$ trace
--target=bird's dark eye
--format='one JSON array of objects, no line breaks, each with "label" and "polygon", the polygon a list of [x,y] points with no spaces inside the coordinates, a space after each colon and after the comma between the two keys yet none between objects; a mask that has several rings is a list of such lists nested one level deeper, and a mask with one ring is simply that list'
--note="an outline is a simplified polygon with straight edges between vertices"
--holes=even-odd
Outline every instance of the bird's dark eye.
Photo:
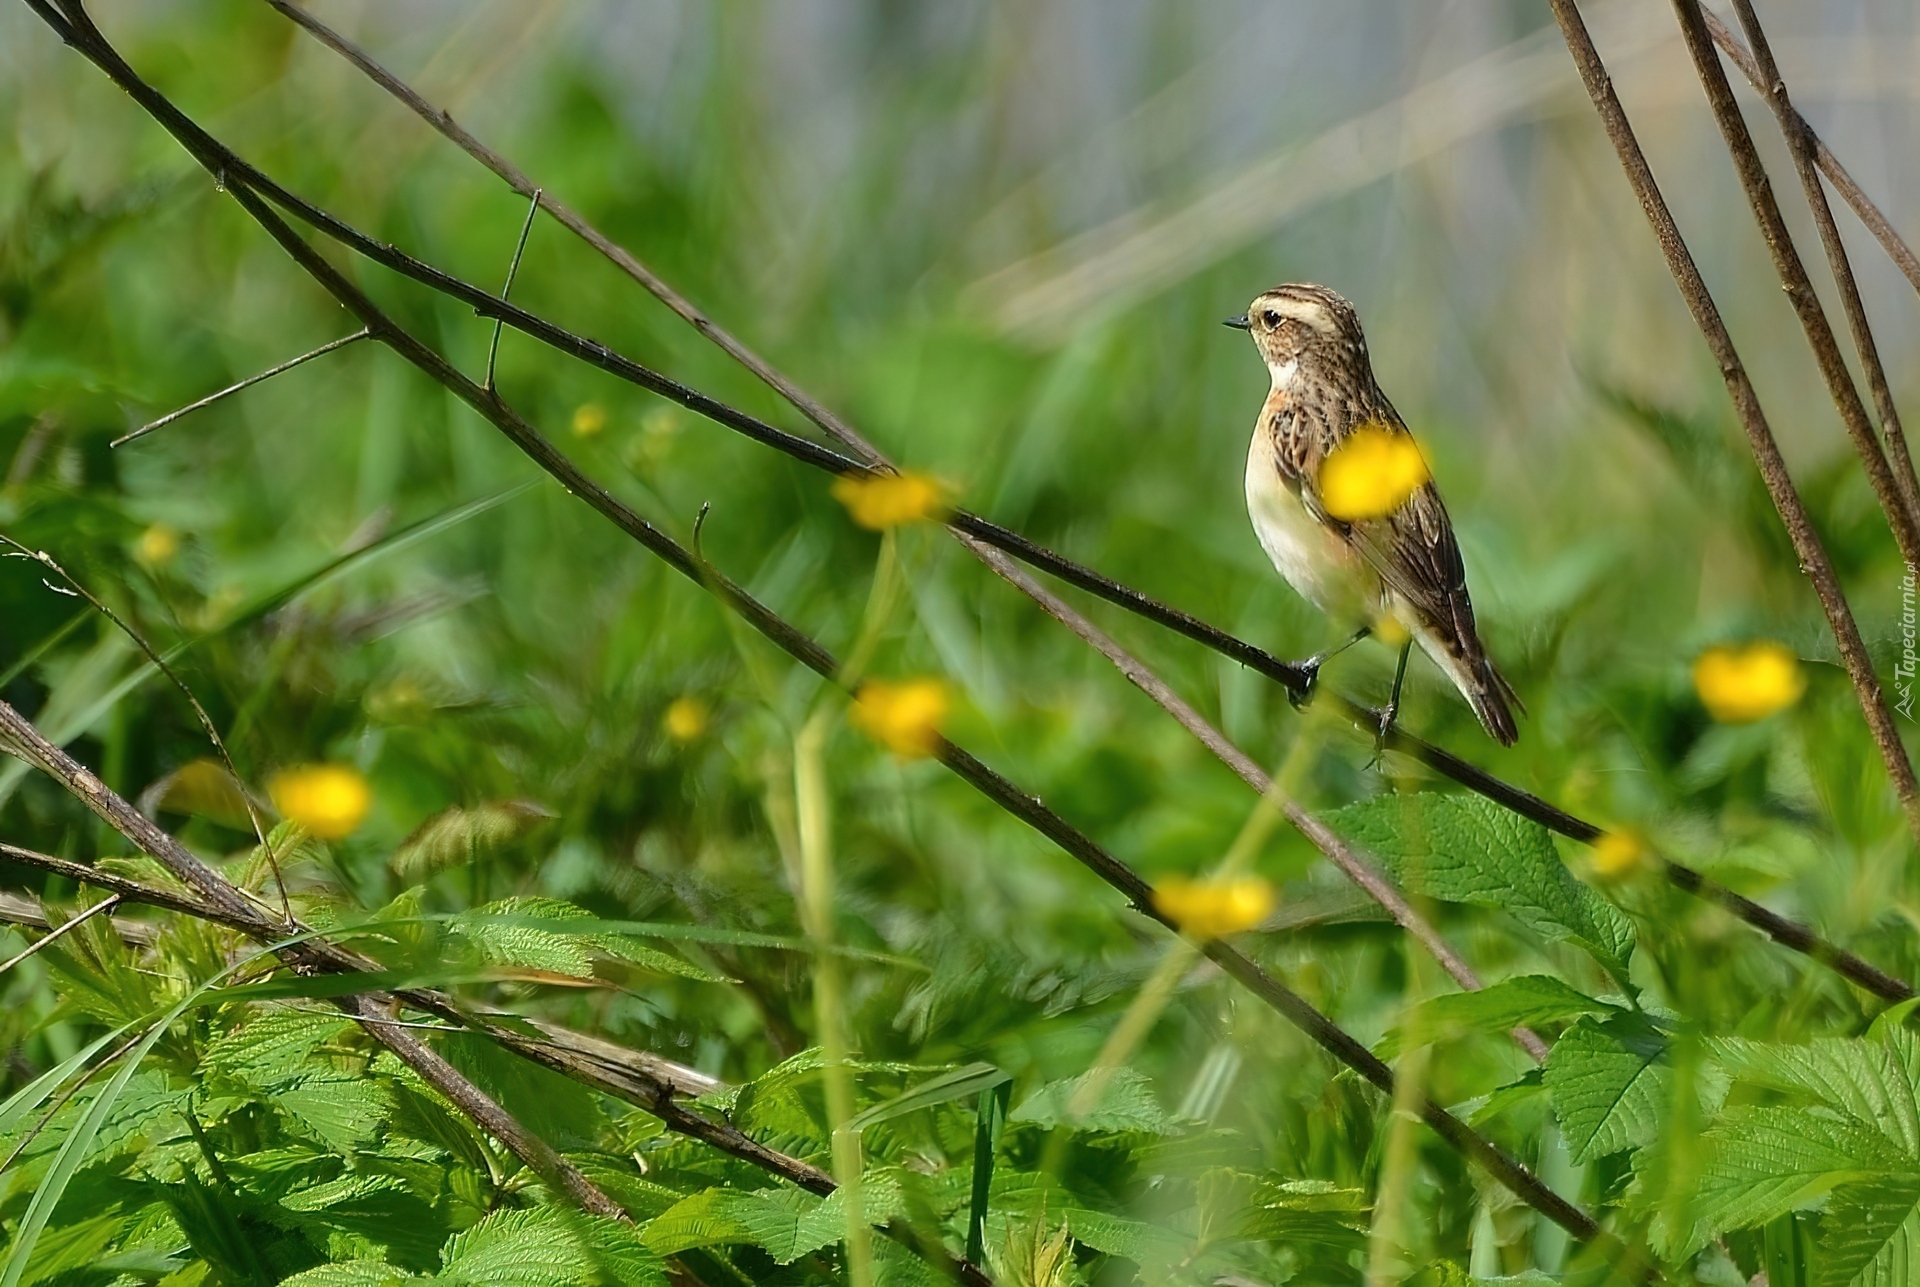
[{"label": "bird's dark eye", "polygon": [[1270,329],[1277,329],[1281,321],[1280,315],[1273,311],[1267,311],[1262,314],[1262,320],[1265,326]]}]

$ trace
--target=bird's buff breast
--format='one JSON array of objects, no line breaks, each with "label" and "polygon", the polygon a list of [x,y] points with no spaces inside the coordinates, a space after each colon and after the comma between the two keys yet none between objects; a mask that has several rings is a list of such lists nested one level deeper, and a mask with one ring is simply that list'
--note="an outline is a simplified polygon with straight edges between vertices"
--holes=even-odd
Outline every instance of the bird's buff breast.
[{"label": "bird's buff breast", "polygon": [[1277,570],[1294,589],[1335,621],[1356,625],[1372,623],[1379,613],[1381,587],[1377,574],[1344,541],[1318,523],[1295,492],[1287,486],[1278,466],[1273,441],[1263,422],[1253,436],[1246,470],[1246,494],[1249,514],[1260,543]]}]

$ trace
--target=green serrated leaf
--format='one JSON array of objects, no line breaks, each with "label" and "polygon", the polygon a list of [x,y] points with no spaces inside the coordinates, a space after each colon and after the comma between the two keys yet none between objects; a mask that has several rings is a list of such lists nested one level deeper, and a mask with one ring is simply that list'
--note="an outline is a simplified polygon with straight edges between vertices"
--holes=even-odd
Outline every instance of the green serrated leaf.
[{"label": "green serrated leaf", "polygon": [[1920,1270],[1920,1175],[1836,1187],[1820,1225],[1818,1253],[1814,1258],[1814,1287],[1909,1287]]},{"label": "green serrated leaf", "polygon": [[[793,1188],[751,1191],[713,1187],[683,1200],[649,1224],[643,1239],[655,1253],[666,1257],[691,1248],[745,1243],[759,1246],[783,1265],[843,1239],[847,1226],[842,1189],[823,1199]],[[882,1223],[899,1214],[905,1201],[899,1181],[881,1169],[862,1176],[861,1207],[869,1223]]]},{"label": "green serrated leaf", "polygon": [[1419,793],[1379,796],[1328,813],[1325,819],[1345,838],[1379,857],[1405,889],[1443,900],[1499,908],[1547,940],[1572,942],[1586,950],[1623,983],[1636,937],[1632,922],[1610,903],[1575,878],[1560,860],[1545,828],[1478,796]]},{"label": "green serrated leaf", "polygon": [[[1048,1083],[1013,1109],[1008,1121],[1042,1126],[1101,1131],[1141,1131],[1159,1134],[1172,1132],[1175,1125],[1160,1106],[1148,1077],[1130,1068],[1095,1069],[1074,1078]],[[1077,1102],[1089,1086],[1096,1088],[1091,1101],[1082,1108]]]},{"label": "green serrated leaf", "polygon": [[1725,1071],[1736,1080],[1796,1094],[1842,1112],[1858,1124],[1878,1131],[1893,1150],[1920,1163],[1920,1105],[1916,1104],[1916,1080],[1920,1080],[1920,1041],[1909,1029],[1883,1028],[1877,1037],[1863,1040],[1830,1038],[1799,1045],[1769,1044],[1734,1038],[1711,1041],[1707,1049]]},{"label": "green serrated leaf", "polygon": [[210,1077],[224,1077],[256,1087],[265,1087],[283,1080],[303,1066],[312,1052],[352,1026],[350,1021],[342,1017],[283,1009],[261,1011],[241,1026],[220,1035],[205,1050],[200,1067]]},{"label": "green serrated leaf", "polygon": [[588,1279],[593,1271],[592,1258],[573,1235],[563,1214],[549,1207],[495,1212],[449,1240],[443,1252],[443,1266],[436,1278],[437,1283],[469,1287],[572,1287]]},{"label": "green serrated leaf", "polygon": [[1506,979],[1477,991],[1454,993],[1431,998],[1408,1009],[1374,1049],[1383,1060],[1395,1057],[1412,1034],[1423,1044],[1472,1032],[1503,1032],[1521,1026],[1531,1026],[1586,1015],[1612,1013],[1619,1008],[1589,997],[1556,978],[1542,975],[1525,975]]},{"label": "green serrated leaf", "polygon": [[1720,1229],[1756,1228],[1844,1184],[1871,1181],[1907,1168],[1905,1160],[1887,1148],[1884,1139],[1870,1127],[1803,1108],[1760,1107],[1732,1111],[1707,1131],[1701,1142],[1702,1162],[1691,1205],[1697,1241]]},{"label": "green serrated leaf", "polygon": [[387,1085],[370,1078],[317,1070],[285,1081],[270,1092],[270,1102],[291,1119],[303,1133],[311,1135],[335,1153],[349,1154],[377,1138],[393,1108],[393,1097]]},{"label": "green serrated leaf", "polygon": [[413,1280],[414,1276],[385,1262],[370,1260],[355,1260],[319,1266],[282,1279],[278,1287],[384,1287]]},{"label": "green serrated leaf", "polygon": [[1657,1134],[1670,1097],[1666,1037],[1640,1016],[1626,1015],[1603,1022],[1585,1017],[1568,1029],[1550,1051],[1543,1078],[1573,1161],[1578,1163],[1651,1142]]}]

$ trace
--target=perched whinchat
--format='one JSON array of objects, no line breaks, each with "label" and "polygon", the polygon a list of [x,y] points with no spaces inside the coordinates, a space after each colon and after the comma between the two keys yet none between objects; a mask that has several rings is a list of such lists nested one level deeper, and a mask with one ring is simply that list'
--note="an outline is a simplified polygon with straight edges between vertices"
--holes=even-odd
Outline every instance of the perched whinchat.
[{"label": "perched whinchat", "polygon": [[[1291,587],[1337,621],[1359,627],[1350,643],[1389,621],[1403,628],[1406,641],[1380,732],[1383,739],[1393,719],[1410,641],[1418,642],[1464,696],[1489,734],[1505,746],[1516,741],[1515,694],[1488,656],[1477,634],[1460,552],[1446,509],[1405,424],[1376,383],[1358,315],[1346,298],[1315,284],[1286,284],[1258,296],[1245,315],[1226,324],[1249,331],[1273,381],[1252,436],[1245,482],[1250,516],[1264,550]],[[1311,678],[1335,649],[1304,662]]]}]

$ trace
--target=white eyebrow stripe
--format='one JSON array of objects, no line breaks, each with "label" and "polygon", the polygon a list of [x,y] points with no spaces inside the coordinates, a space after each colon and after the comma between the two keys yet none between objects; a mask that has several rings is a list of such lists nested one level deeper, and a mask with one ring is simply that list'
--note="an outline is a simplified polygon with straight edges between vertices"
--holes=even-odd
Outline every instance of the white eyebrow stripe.
[{"label": "white eyebrow stripe", "polygon": [[1300,300],[1282,296],[1272,300],[1272,307],[1283,316],[1305,323],[1324,334],[1331,335],[1336,333],[1337,328],[1326,308],[1317,302],[1309,300]]}]

